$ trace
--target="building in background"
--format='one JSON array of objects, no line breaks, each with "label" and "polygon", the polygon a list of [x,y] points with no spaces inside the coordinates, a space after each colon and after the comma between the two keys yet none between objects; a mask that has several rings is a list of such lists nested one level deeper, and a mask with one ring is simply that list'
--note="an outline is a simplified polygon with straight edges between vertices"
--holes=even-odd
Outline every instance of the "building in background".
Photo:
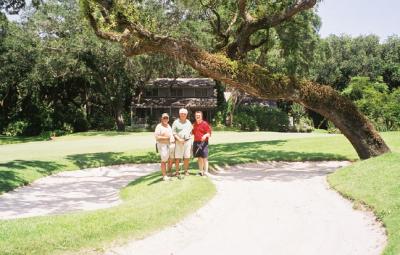
[{"label": "building in background", "polygon": [[194,112],[199,110],[203,112],[205,120],[211,122],[215,114],[217,105],[217,97],[215,87],[215,83],[212,79],[204,78],[179,78],[175,79],[167,78],[160,78],[149,82],[146,86],[143,95],[140,100],[140,102],[134,102],[133,107],[134,118],[132,123],[135,125],[143,125],[151,123],[158,122],[161,114],[165,112],[169,114],[172,121],[178,117],[179,108],[186,108],[189,112],[188,119],[194,120]]}]

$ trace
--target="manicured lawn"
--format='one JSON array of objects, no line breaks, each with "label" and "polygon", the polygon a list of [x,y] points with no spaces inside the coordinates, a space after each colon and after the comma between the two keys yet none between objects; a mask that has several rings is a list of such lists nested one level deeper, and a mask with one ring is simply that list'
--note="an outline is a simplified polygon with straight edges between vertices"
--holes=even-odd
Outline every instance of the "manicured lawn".
[{"label": "manicured lawn", "polygon": [[[131,163],[142,163],[157,162],[158,158],[155,153],[153,134],[147,133],[119,134],[115,132],[111,134],[104,134],[100,133],[75,135],[62,137],[55,141],[47,141],[5,145],[0,146],[0,193],[11,190],[19,186],[27,184],[38,178],[58,172],[63,171],[116,164]],[[211,142],[211,154],[210,161],[211,165],[237,164],[259,160],[283,160],[292,161],[315,160],[356,160],[358,157],[348,141],[342,135],[308,134],[293,134],[266,132],[214,132]],[[394,151],[400,151],[400,140],[395,138],[400,137],[400,132],[391,132],[382,134]],[[296,139],[303,137],[308,139]]]},{"label": "manicured lawn", "polygon": [[[46,141],[4,145],[0,146],[0,193],[11,190],[19,186],[29,183],[38,178],[58,172],[83,168],[126,163],[141,163],[156,162],[158,159],[155,153],[154,145],[154,137],[152,133],[143,133],[91,132],[89,133],[76,134],[58,138],[54,141]],[[216,147],[216,149],[225,147],[221,143],[231,143],[237,153],[240,153],[240,143],[244,141],[250,142],[242,146],[249,146],[253,141],[255,148],[259,148],[260,152],[264,151],[268,147],[259,147],[264,143],[261,141],[270,141],[273,145],[279,140],[282,145],[287,138],[312,137],[319,137],[327,135],[319,134],[291,134],[267,132],[256,132],[252,133],[240,132],[214,132],[212,142]],[[251,154],[247,156],[251,160]],[[340,137],[338,136],[327,136],[328,137]]]},{"label": "manicured lawn", "polygon": [[[388,233],[388,244],[383,254],[388,255],[396,255],[400,254],[400,152],[395,152],[375,158],[356,163],[348,167],[342,169],[329,176],[328,180],[331,186],[346,197],[369,206],[383,223]],[[399,136],[397,139],[400,140]]]},{"label": "manicured lawn", "polygon": [[0,135],[0,145],[10,144],[23,143],[37,141],[43,141],[48,139],[41,137],[38,136],[36,137],[12,137],[8,136]]}]

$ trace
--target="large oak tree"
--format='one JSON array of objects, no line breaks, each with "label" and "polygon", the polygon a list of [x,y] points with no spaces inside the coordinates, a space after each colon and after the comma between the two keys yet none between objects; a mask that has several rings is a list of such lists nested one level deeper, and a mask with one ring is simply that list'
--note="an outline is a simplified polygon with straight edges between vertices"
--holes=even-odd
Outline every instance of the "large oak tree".
[{"label": "large oak tree", "polygon": [[[144,0],[81,0],[83,10],[95,32],[99,37],[119,43],[127,56],[146,54],[163,54],[187,64],[204,76],[212,78],[244,91],[254,96],[267,99],[282,99],[296,102],[322,115],[333,122],[349,140],[357,152],[360,158],[365,159],[391,151],[370,122],[356,107],[348,98],[342,96],[329,86],[319,84],[299,76],[280,73],[276,73],[249,60],[248,55],[268,42],[268,34],[271,29],[284,25],[303,13],[311,12],[318,0],[284,0],[280,1],[260,0],[183,0],[179,1],[167,0],[158,1]],[[201,9],[205,15],[199,18],[208,19],[212,32],[216,37],[215,43],[210,50],[200,46],[194,40],[168,33],[159,28],[160,24],[159,17],[146,10],[146,5],[151,2],[158,2],[165,13],[171,13],[175,8],[180,8],[182,15],[173,22],[185,22],[185,18]]]}]

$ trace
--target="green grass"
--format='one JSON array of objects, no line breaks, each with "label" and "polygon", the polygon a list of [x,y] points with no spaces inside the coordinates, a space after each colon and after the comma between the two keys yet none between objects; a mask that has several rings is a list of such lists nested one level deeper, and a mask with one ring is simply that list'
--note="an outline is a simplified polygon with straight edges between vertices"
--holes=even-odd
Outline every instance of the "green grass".
[{"label": "green grass", "polygon": [[14,137],[10,136],[0,135],[0,145],[10,144],[23,143],[36,141],[40,141],[49,140],[46,138],[38,136],[32,137]]},{"label": "green grass", "polygon": [[[56,141],[33,142],[0,146],[0,193],[8,191],[31,182],[41,177],[63,171],[117,164],[130,163],[142,163],[157,162],[158,158],[154,150],[154,139],[152,133],[147,133],[123,135],[112,135],[99,133],[94,135],[75,135],[63,137]],[[210,147],[211,151],[210,164],[215,165],[233,164],[266,160],[302,161],[307,160],[354,160],[358,158],[350,143],[342,135],[306,134],[292,134],[265,132],[214,132]],[[400,132],[390,132],[382,134],[393,150],[400,150],[400,140],[395,138],[399,136]],[[295,138],[307,137],[307,139],[295,139]]]},{"label": "green grass", "polygon": [[383,254],[388,255],[396,255],[400,254],[400,153],[394,152],[370,159],[364,161],[360,161],[348,167],[342,169],[334,173],[328,177],[329,184],[344,196],[353,200],[357,203],[361,203],[371,208],[383,223],[388,233],[388,244]]},{"label": "green grass", "polygon": [[112,241],[117,240],[122,243],[125,239],[140,238],[163,227],[176,223],[185,216],[199,208],[215,194],[215,186],[207,179],[192,176],[186,177],[183,181],[177,180],[169,182],[162,182],[159,174],[155,173],[141,178],[133,182],[123,189],[120,194],[124,202],[121,206],[90,212],[84,212],[65,215],[29,218],[23,219],[0,221],[0,254],[4,255],[33,254],[58,254],[66,251],[71,252],[79,251],[84,254],[94,250],[100,251],[108,246]]},{"label": "green grass", "polygon": [[[154,137],[152,133],[144,133],[90,132],[66,136],[57,138],[55,141],[43,141],[4,145],[0,146],[0,193],[11,190],[19,186],[27,184],[38,178],[62,171],[116,164],[131,163],[141,163],[156,162],[158,158],[154,151]],[[242,132],[214,132],[212,142],[215,146],[219,145],[230,142],[232,146],[236,146],[236,152],[240,154],[240,145],[243,141],[254,142],[254,146],[259,148],[260,152],[264,151],[267,147],[262,148],[263,142],[268,141],[275,143],[276,140],[284,141],[285,138],[310,137],[318,137],[322,135],[304,134],[291,134],[267,132],[256,132],[252,133]],[[323,136],[326,137],[341,137],[339,136]],[[251,160],[251,154],[248,159]]]}]

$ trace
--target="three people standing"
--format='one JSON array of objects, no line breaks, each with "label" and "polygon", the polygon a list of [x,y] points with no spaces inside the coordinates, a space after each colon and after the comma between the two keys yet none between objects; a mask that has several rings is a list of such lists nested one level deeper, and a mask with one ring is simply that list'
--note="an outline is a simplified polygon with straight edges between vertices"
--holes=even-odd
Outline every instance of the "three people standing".
[{"label": "three people standing", "polygon": [[[174,121],[171,128],[169,125],[169,117],[167,113],[162,114],[161,123],[156,126],[155,135],[157,143],[157,148],[160,154],[161,160],[161,169],[164,180],[168,180],[166,166],[168,161],[168,168],[172,169],[172,163],[175,162],[176,170],[175,175],[179,176],[180,174],[179,168],[181,159],[183,161],[184,173],[185,175],[189,175],[188,171],[189,167],[189,162],[192,152],[194,157],[198,157],[198,164],[201,176],[208,175],[208,140],[211,135],[211,127],[207,122],[203,120],[203,115],[201,111],[196,111],[195,116],[196,122],[193,124],[187,119],[188,111],[183,108],[179,110],[179,118]],[[192,134],[194,137],[193,147],[192,145]]]}]

